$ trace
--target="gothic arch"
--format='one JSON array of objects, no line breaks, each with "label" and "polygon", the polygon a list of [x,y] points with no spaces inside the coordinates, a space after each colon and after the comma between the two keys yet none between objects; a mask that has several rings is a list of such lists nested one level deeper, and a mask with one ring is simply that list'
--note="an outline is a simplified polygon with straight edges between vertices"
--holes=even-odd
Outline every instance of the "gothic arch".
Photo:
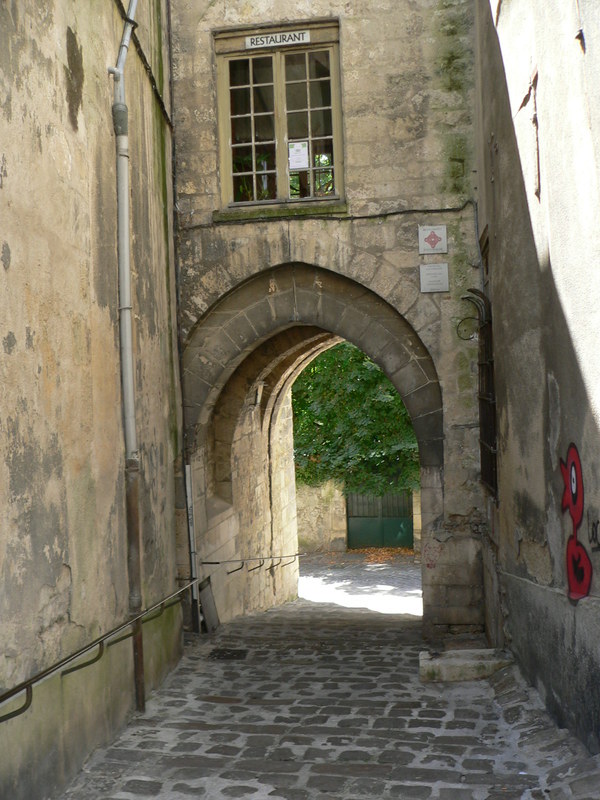
[{"label": "gothic arch", "polygon": [[381,366],[402,397],[411,417],[418,443],[422,468],[443,466],[443,427],[441,390],[432,358],[416,332],[399,313],[379,296],[347,277],[310,265],[295,263],[282,265],[258,273],[220,299],[197,323],[189,335],[183,354],[183,387],[187,448],[190,453],[203,441],[223,388],[245,361],[252,356],[240,373],[244,387],[277,384],[278,364],[286,379],[300,371],[311,355],[341,339],[349,340]]}]

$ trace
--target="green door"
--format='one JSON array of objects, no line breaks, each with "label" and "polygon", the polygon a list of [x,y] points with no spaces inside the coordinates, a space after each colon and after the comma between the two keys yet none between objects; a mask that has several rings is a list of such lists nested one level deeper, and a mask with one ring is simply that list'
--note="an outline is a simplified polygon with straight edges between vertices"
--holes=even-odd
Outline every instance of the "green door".
[{"label": "green door", "polygon": [[377,547],[413,547],[412,492],[390,494],[379,497],[352,493],[347,496],[348,549],[355,549]]}]

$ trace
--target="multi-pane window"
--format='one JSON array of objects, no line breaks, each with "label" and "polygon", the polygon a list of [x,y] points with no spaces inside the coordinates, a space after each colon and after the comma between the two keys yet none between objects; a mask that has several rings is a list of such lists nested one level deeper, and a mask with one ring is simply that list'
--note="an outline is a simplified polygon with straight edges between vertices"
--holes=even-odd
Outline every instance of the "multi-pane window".
[{"label": "multi-pane window", "polygon": [[321,197],[335,194],[335,186],[330,53],[326,50],[304,53],[285,54],[286,119],[288,142],[289,189],[290,198]]},{"label": "multi-pane window", "polygon": [[[224,204],[333,199],[341,196],[341,127],[337,65],[337,44],[326,41],[319,43],[319,35],[311,48],[290,46],[227,55],[219,60],[220,78],[221,173]],[[222,102],[227,92],[227,103]]]},{"label": "multi-pane window", "polygon": [[229,65],[231,141],[231,163],[234,202],[267,200],[276,198],[276,161],[275,106],[272,56],[230,60]]}]

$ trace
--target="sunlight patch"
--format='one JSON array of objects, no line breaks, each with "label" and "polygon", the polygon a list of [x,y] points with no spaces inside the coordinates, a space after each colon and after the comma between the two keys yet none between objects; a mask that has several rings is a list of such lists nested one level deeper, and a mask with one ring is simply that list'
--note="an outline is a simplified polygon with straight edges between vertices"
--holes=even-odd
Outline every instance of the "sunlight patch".
[{"label": "sunlight patch", "polygon": [[325,582],[324,578],[308,576],[299,576],[298,592],[299,598],[318,603],[332,603],[348,608],[364,608],[384,614],[403,614],[421,617],[423,613],[422,594],[421,590],[407,590],[403,592],[398,589],[393,590],[392,587],[380,585],[375,587],[370,587],[368,592],[360,593],[350,591],[349,581],[331,582]]}]

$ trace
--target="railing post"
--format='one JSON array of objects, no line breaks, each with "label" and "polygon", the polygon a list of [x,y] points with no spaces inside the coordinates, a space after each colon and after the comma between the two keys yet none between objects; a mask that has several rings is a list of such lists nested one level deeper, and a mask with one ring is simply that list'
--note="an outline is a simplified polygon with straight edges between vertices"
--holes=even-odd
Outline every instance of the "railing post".
[{"label": "railing post", "polygon": [[[139,485],[140,475],[138,462],[134,459],[129,459],[126,466],[126,498],[128,545],[129,601],[129,609],[132,617],[138,617],[142,609],[141,564],[141,537],[139,511]],[[133,652],[136,707],[138,711],[145,711],[145,687],[142,619],[136,619],[133,624]]]},{"label": "railing post", "polygon": [[143,639],[143,627],[141,619],[137,619],[134,623],[133,628],[133,646],[134,668],[136,708],[139,712],[145,712],[145,685]]}]

